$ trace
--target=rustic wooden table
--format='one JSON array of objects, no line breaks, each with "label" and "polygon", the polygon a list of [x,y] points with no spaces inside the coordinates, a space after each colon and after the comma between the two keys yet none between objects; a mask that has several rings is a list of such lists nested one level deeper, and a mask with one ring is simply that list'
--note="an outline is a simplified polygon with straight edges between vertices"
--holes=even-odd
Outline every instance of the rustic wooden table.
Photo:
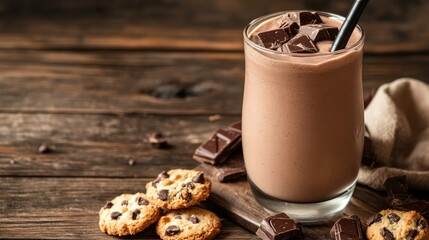
[{"label": "rustic wooden table", "polygon": [[[194,168],[197,164],[191,157],[194,149],[215,130],[240,118],[244,73],[244,62],[242,50],[242,30],[253,18],[276,11],[291,9],[317,9],[346,15],[352,1],[307,0],[303,1],[209,0],[107,1],[5,0],[0,3],[0,239],[111,239],[98,229],[98,211],[106,201],[121,193],[144,191],[144,184],[164,169],[179,168]],[[413,77],[429,82],[429,30],[428,19],[429,3],[421,0],[400,1],[380,0],[370,2],[361,22],[367,33],[364,78],[365,91],[400,77]],[[359,185],[348,209],[364,218],[386,206],[382,194]],[[256,239],[255,235],[223,217],[223,229],[218,239]],[[161,131],[174,147],[164,150],[151,148],[146,139],[154,131]],[[43,143],[55,145],[55,153],[40,154],[37,147]],[[152,228],[132,238],[137,239],[157,239]],[[222,116],[219,121],[209,121],[208,117],[215,114]],[[136,164],[129,165],[131,158]]]}]

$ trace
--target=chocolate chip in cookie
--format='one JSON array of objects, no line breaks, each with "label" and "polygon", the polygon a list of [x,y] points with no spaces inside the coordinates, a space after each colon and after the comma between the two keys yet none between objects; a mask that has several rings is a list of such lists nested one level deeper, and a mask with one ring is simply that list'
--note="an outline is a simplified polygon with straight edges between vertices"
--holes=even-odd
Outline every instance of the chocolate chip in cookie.
[{"label": "chocolate chip in cookie", "polygon": [[122,214],[119,212],[112,212],[111,214],[111,218],[114,220],[117,220]]},{"label": "chocolate chip in cookie", "polygon": [[171,225],[167,227],[165,231],[165,234],[168,236],[173,236],[179,233],[180,232],[180,228],[179,227],[174,225]]},{"label": "chocolate chip in cookie", "polygon": [[370,217],[367,221],[367,226],[371,226],[373,223],[377,222],[381,222],[382,215],[379,213],[376,214]]},{"label": "chocolate chip in cookie", "polygon": [[191,180],[195,183],[199,183],[203,184],[204,182],[204,176],[203,172],[199,172],[197,176],[196,176]]},{"label": "chocolate chip in cookie", "polygon": [[113,203],[109,201],[105,204],[104,209],[110,209],[113,205]]},{"label": "chocolate chip in cookie", "polygon": [[163,189],[159,191],[158,194],[158,198],[163,201],[167,201],[168,199],[169,190],[165,189]]},{"label": "chocolate chip in cookie", "polygon": [[138,209],[135,209],[132,214],[132,219],[135,220],[137,219],[137,216],[142,212]]},{"label": "chocolate chip in cookie", "polygon": [[383,227],[380,233],[382,237],[386,240],[395,240],[395,239],[392,232],[390,232],[387,228]]},{"label": "chocolate chip in cookie", "polygon": [[400,219],[400,218],[397,214],[393,213],[389,214],[388,213],[387,217],[390,221],[391,224],[397,223]]},{"label": "chocolate chip in cookie", "polygon": [[136,200],[137,204],[140,205],[148,205],[149,203],[150,202],[146,199],[142,197],[137,197]]},{"label": "chocolate chip in cookie", "polygon": [[199,221],[199,220],[197,216],[196,215],[192,215],[187,219],[191,222],[195,224],[200,222]]}]

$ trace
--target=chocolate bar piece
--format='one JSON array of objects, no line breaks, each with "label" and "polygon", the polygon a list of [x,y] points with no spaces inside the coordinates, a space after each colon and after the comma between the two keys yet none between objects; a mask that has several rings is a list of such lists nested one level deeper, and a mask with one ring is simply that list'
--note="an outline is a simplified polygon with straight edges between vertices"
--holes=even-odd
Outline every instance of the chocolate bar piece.
[{"label": "chocolate bar piece", "polygon": [[264,218],[259,228],[256,233],[260,237],[263,239],[268,240],[292,239],[299,238],[303,237],[302,230],[302,224],[290,218],[284,213],[280,213],[266,218]]},{"label": "chocolate bar piece", "polygon": [[359,217],[355,215],[352,216],[343,218],[342,218],[335,222],[330,232],[330,236],[335,239],[338,240],[364,240],[363,234],[362,231],[362,226]]},{"label": "chocolate bar piece", "polygon": [[408,187],[406,183],[406,176],[404,175],[400,176],[390,177],[384,181],[383,186],[388,195],[397,194],[408,194]]},{"label": "chocolate bar piece", "polygon": [[240,121],[235,122],[232,124],[228,126],[228,129],[235,131],[241,134],[242,130],[241,129],[241,120],[238,120]]},{"label": "chocolate bar piece", "polygon": [[371,168],[373,168],[377,163],[377,156],[373,148],[371,139],[369,137],[365,136],[364,139],[364,145],[362,158],[361,163]]},{"label": "chocolate bar piece", "polygon": [[337,27],[330,26],[325,24],[307,24],[309,25],[302,26],[299,30],[300,33],[307,34],[309,37],[313,42],[317,42],[327,40],[331,40],[331,41],[335,40],[336,36],[337,36],[339,31]]},{"label": "chocolate bar piece", "polygon": [[323,22],[319,15],[315,12],[302,11],[300,12],[291,12],[286,14],[283,21],[290,21],[298,23],[301,27],[302,26],[309,24],[322,24]]},{"label": "chocolate bar piece", "polygon": [[319,51],[315,44],[312,41],[306,34],[301,34],[299,33],[293,38],[288,42],[284,44],[280,47],[282,52],[291,53],[315,53]]},{"label": "chocolate bar piece", "polygon": [[298,32],[299,26],[297,23],[292,22],[290,23],[283,24],[281,28],[258,33],[252,36],[252,41],[259,45],[264,47],[270,49],[274,50],[281,46],[284,43],[288,41]]},{"label": "chocolate bar piece", "polygon": [[242,149],[240,148],[235,151],[225,162],[218,165],[214,165],[202,163],[199,169],[202,170],[214,179],[220,182],[227,182],[238,179],[245,176],[246,172],[243,158]]},{"label": "chocolate bar piece", "polygon": [[229,129],[219,129],[205,142],[199,147],[195,151],[193,157],[197,161],[211,164],[215,165],[224,162],[227,158],[241,143],[241,134],[236,131]]}]

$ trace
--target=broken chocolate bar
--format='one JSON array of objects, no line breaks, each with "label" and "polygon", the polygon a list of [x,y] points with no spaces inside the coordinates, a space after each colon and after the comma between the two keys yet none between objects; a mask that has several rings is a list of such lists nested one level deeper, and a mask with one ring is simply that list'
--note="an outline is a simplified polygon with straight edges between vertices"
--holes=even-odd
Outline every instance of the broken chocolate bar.
[{"label": "broken chocolate bar", "polygon": [[309,37],[313,42],[317,42],[327,40],[335,40],[336,36],[337,36],[339,31],[337,27],[335,27],[323,24],[307,24],[309,25],[302,26],[299,30],[300,33],[307,34]]},{"label": "broken chocolate bar", "polygon": [[236,122],[235,122],[232,124],[228,126],[228,129],[235,131],[241,134],[242,130],[241,132],[241,120],[240,120]]},{"label": "broken chocolate bar", "polygon": [[199,147],[195,151],[193,158],[198,161],[215,165],[224,162],[231,153],[238,148],[241,143],[241,135],[239,132],[229,129],[219,129],[205,142]]},{"label": "broken chocolate bar", "polygon": [[282,45],[281,48],[281,52],[292,53],[315,53],[319,51],[315,44],[312,41],[306,34],[301,34],[299,33],[293,38],[288,42]]},{"label": "broken chocolate bar", "polygon": [[314,12],[302,11],[300,12],[291,12],[286,14],[283,20],[284,21],[290,21],[298,23],[301,27],[302,26],[309,24],[322,24],[323,22],[320,17],[318,13]]},{"label": "broken chocolate bar", "polygon": [[330,236],[335,239],[338,240],[347,240],[351,239],[358,240],[364,240],[364,239],[362,231],[362,226],[359,217],[355,215],[354,214],[353,216],[342,218],[335,222],[330,232]]},{"label": "broken chocolate bar", "polygon": [[245,176],[246,174],[242,152],[241,148],[235,151],[225,162],[215,166],[210,164],[202,163],[198,169],[203,171],[213,178],[219,182],[227,182],[238,179]]},{"label": "broken chocolate bar", "polygon": [[259,228],[256,233],[260,237],[263,239],[269,240],[292,239],[299,238],[303,237],[301,223],[298,222],[290,218],[284,213],[280,213],[266,218],[264,218]]},{"label": "broken chocolate bar", "polygon": [[299,26],[297,23],[291,22],[293,23],[288,23],[283,25],[282,28],[272,30],[258,33],[252,36],[252,41],[257,44],[266,48],[270,49],[275,50],[281,46],[284,43],[288,41],[298,32]]}]

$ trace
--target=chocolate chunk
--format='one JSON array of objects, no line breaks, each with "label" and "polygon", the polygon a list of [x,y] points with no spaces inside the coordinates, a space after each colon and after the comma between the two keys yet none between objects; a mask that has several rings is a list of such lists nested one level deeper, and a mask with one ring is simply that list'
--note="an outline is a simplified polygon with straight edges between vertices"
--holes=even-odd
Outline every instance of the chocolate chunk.
[{"label": "chocolate chunk", "polygon": [[300,26],[295,22],[290,21],[286,21],[281,24],[280,28],[285,30],[286,32],[290,37],[291,38],[297,34],[299,30]]},{"label": "chocolate chunk", "polygon": [[384,181],[383,186],[388,195],[395,194],[408,194],[408,187],[406,183],[406,176],[405,175],[401,176],[391,177],[387,179]]},{"label": "chocolate chunk", "polygon": [[284,18],[284,21],[290,21],[298,23],[301,27],[302,26],[309,24],[322,24],[323,22],[318,13],[314,12],[302,11],[298,12],[291,12],[286,14]]},{"label": "chocolate chunk", "polygon": [[192,215],[187,219],[191,222],[195,224],[200,222],[199,221],[199,220],[197,216],[193,215]]},{"label": "chocolate chunk", "polygon": [[163,179],[165,178],[169,178],[169,174],[165,171],[164,171],[160,173],[157,177],[152,183],[152,186],[156,188],[158,183]]},{"label": "chocolate chunk", "polygon": [[242,177],[246,176],[246,171],[244,163],[243,155],[241,147],[239,148],[223,163],[216,165],[212,165],[203,163],[198,167],[210,176],[219,182],[227,182],[242,178]]},{"label": "chocolate chunk", "polygon": [[342,218],[335,222],[330,232],[330,236],[335,239],[338,240],[354,239],[355,240],[364,240],[363,234],[362,231],[362,226],[359,217],[355,215],[352,216],[343,218]]},{"label": "chocolate chunk", "polygon": [[182,188],[181,194],[181,198],[187,201],[188,202],[192,199],[192,195],[191,192],[189,192],[188,188],[184,188],[183,190]]},{"label": "chocolate chunk", "polygon": [[54,146],[51,146],[47,144],[43,144],[38,147],[38,152],[42,154],[45,154],[54,152],[55,148]]},{"label": "chocolate chunk", "polygon": [[137,197],[136,201],[138,205],[149,205],[149,201],[146,199],[142,197]]},{"label": "chocolate chunk", "polygon": [[121,206],[128,206],[128,200],[123,200],[121,204]]},{"label": "chocolate chunk", "polygon": [[395,207],[405,203],[413,201],[415,199],[409,194],[390,194],[392,195],[388,195],[386,200],[391,207],[395,208]]},{"label": "chocolate chunk", "polygon": [[337,27],[335,27],[323,24],[311,24],[303,26],[299,29],[299,32],[308,35],[310,39],[314,42],[317,42],[327,40],[333,41],[336,37],[337,36],[339,31]]},{"label": "chocolate chunk", "polygon": [[421,227],[423,229],[427,228],[426,227],[425,221],[422,219],[417,219],[416,222],[416,227]]},{"label": "chocolate chunk", "polygon": [[113,220],[117,220],[122,214],[119,212],[116,211],[111,213],[111,217]]},{"label": "chocolate chunk", "polygon": [[200,172],[191,180],[195,183],[199,183],[204,184],[205,180],[204,177],[204,173],[202,172]]},{"label": "chocolate chunk", "polygon": [[175,214],[174,219],[182,219],[181,215],[176,215]]},{"label": "chocolate chunk", "polygon": [[395,240],[393,233],[388,230],[387,228],[383,227],[383,228],[380,232],[381,236],[386,240]]},{"label": "chocolate chunk", "polygon": [[371,168],[372,168],[376,165],[377,161],[377,156],[373,148],[371,139],[370,138],[365,136],[364,139],[364,145],[362,158],[361,163]]},{"label": "chocolate chunk", "polygon": [[135,209],[132,214],[132,220],[136,220],[137,218],[137,216],[142,212],[138,209]]},{"label": "chocolate chunk", "polygon": [[241,135],[239,132],[229,129],[219,129],[207,140],[199,147],[196,150],[193,156],[194,159],[198,161],[213,164],[218,164],[224,162],[233,151],[237,149],[240,144],[241,146]]},{"label": "chocolate chunk", "polygon": [[171,225],[167,227],[165,231],[165,234],[168,236],[173,236],[179,233],[180,232],[180,228],[179,227],[174,225]]},{"label": "chocolate chunk", "polygon": [[255,43],[265,48],[274,50],[281,46],[284,43],[290,40],[291,36],[284,30],[286,29],[276,29],[272,30],[258,33],[252,36],[251,40]]},{"label": "chocolate chunk", "polygon": [[418,235],[418,231],[414,229],[410,230],[406,236],[406,240],[412,240]]},{"label": "chocolate chunk", "polygon": [[397,214],[393,213],[389,214],[388,213],[387,217],[389,220],[391,224],[396,223],[400,220],[400,218]]},{"label": "chocolate chunk", "polygon": [[319,51],[317,47],[307,35],[305,34],[298,33],[297,35],[288,42],[282,45],[280,50],[282,51],[280,52],[293,53],[315,53]]},{"label": "chocolate chunk", "polygon": [[291,239],[295,237],[303,237],[302,233],[301,224],[290,218],[284,213],[281,213],[265,218],[262,222],[256,234],[264,239]]},{"label": "chocolate chunk", "polygon": [[235,131],[241,134],[242,132],[241,124],[241,120],[236,122],[235,122],[227,127],[229,128],[227,129],[234,131]]},{"label": "chocolate chunk", "polygon": [[368,219],[366,223],[368,227],[374,223],[379,222],[381,222],[382,215],[379,213],[378,213],[374,215],[369,218]]},{"label": "chocolate chunk", "polygon": [[158,193],[158,196],[160,200],[165,201],[168,199],[169,190],[165,189],[162,189],[164,190],[160,190]]},{"label": "chocolate chunk", "polygon": [[153,147],[160,148],[166,148],[168,147],[168,143],[166,139],[165,139],[161,133],[152,133],[150,137],[149,136],[149,141]]},{"label": "chocolate chunk", "polygon": [[189,189],[194,189],[195,188],[195,184],[192,182],[188,182],[184,184],[183,183],[183,187],[185,187]]},{"label": "chocolate chunk", "polygon": [[113,203],[109,201],[107,202],[106,203],[104,207],[104,209],[110,209],[113,205]]}]

